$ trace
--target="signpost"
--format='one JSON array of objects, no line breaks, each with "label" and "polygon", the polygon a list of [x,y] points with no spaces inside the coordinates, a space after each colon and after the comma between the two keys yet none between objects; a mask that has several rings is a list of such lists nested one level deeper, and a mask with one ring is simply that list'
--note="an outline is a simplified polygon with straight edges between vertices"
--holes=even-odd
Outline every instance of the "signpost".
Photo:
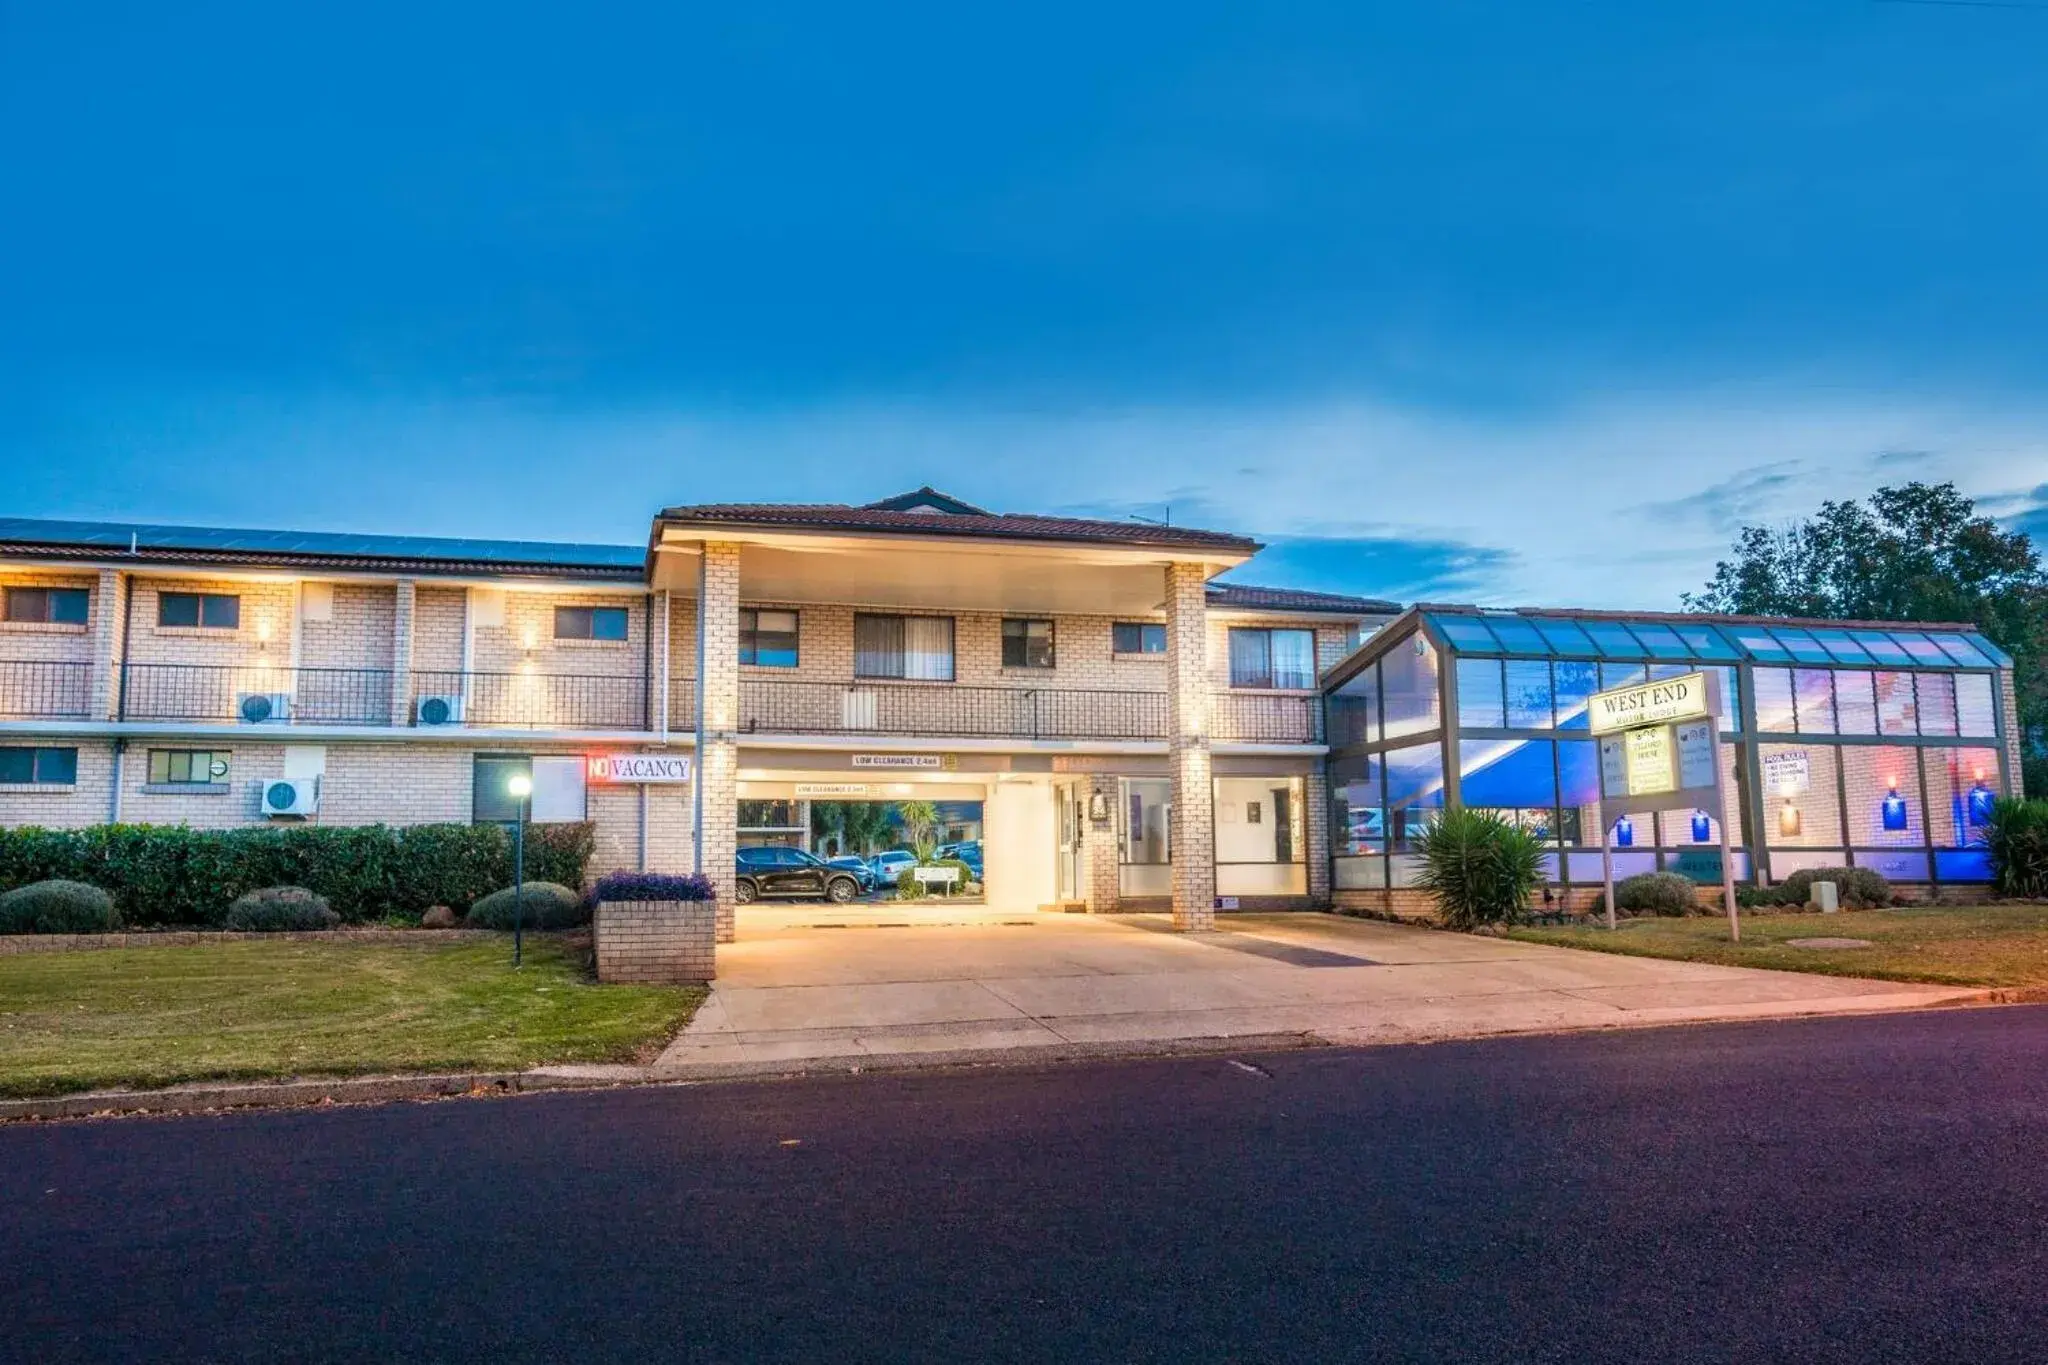
[{"label": "signpost", "polygon": [[1691,673],[1594,694],[1589,703],[1590,727],[1599,744],[1601,784],[1596,813],[1601,835],[1607,926],[1616,927],[1612,842],[1607,813],[1610,801],[1625,803],[1625,809],[1659,811],[1702,809],[1712,811],[1719,838],[1722,890],[1732,941],[1739,942],[1740,930],[1734,891],[1732,851],[1728,835],[1722,771],[1718,753],[1719,678],[1708,673]]}]

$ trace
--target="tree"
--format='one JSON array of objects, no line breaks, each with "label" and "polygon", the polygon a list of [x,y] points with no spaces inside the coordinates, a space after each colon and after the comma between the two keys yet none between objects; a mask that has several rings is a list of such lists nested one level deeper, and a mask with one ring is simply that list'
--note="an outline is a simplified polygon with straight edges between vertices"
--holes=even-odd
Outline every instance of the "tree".
[{"label": "tree", "polygon": [[877,851],[892,836],[888,805],[883,803],[868,801],[843,802],[843,833],[849,849],[865,857]]},{"label": "tree", "polygon": [[2026,533],[2003,529],[1951,483],[1914,483],[1878,489],[1866,502],[1827,500],[1813,517],[1780,527],[1746,526],[1739,532],[1732,559],[1720,561],[1704,591],[1682,597],[1687,610],[1748,615],[1817,617],[1886,621],[1969,621],[2013,657],[2027,789],[2048,788],[2048,582],[2038,550]]}]

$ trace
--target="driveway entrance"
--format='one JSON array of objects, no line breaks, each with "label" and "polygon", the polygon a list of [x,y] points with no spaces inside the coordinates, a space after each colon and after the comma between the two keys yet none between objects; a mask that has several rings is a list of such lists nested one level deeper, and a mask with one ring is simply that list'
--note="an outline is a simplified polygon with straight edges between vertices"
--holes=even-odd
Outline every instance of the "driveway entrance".
[{"label": "driveway entrance", "polygon": [[1336,1043],[1410,1041],[1484,1034],[1907,1008],[1973,998],[1980,992],[1596,954],[1310,913],[1228,916],[1217,933],[1175,934],[1166,916],[1029,915],[954,907],[920,922],[889,906],[869,906],[821,920],[818,907],[752,911],[740,918],[739,941],[719,950],[719,974],[711,998],[661,1058],[661,1065],[1040,1049],[1282,1035]]}]

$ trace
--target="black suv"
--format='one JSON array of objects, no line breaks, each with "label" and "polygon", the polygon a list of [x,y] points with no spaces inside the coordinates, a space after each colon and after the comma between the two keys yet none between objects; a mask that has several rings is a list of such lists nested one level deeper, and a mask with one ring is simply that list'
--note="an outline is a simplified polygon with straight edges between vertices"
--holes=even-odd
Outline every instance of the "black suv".
[{"label": "black suv", "polygon": [[744,847],[737,851],[735,900],[742,904],[768,898],[823,898],[840,905],[857,899],[862,889],[854,874],[831,867],[814,855],[799,849],[778,846]]}]

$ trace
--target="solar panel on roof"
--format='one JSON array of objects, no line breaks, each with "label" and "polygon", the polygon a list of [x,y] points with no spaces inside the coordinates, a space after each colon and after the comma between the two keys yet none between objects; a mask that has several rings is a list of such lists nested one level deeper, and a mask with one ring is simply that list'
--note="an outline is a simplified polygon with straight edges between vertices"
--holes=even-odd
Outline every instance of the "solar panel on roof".
[{"label": "solar panel on roof", "polygon": [[646,559],[643,547],[568,543],[156,525],[152,524],[85,522],[22,518],[0,518],[0,541],[34,544],[104,546],[125,549],[212,551],[260,554],[311,554],[332,556],[638,568]]}]

